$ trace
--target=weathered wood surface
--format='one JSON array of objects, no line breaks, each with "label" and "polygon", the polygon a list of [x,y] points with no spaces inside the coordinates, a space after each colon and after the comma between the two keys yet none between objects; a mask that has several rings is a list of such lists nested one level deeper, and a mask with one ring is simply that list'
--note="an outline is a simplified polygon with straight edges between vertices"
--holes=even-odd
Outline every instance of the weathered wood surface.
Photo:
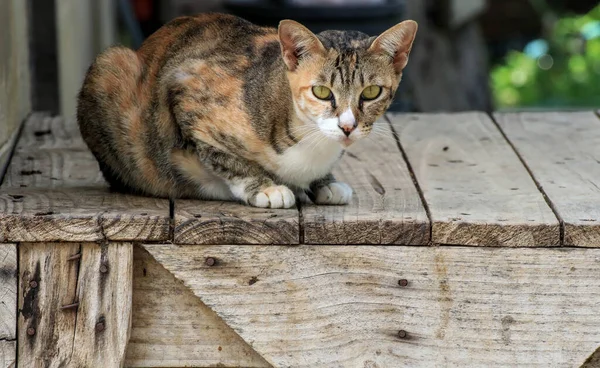
[{"label": "weathered wood surface", "polygon": [[36,149],[44,150],[47,149],[74,149],[87,150],[87,147],[80,135],[78,127],[74,119],[70,119],[59,116],[50,116],[46,114],[37,112],[33,114],[28,120],[19,140],[16,151],[18,152]]},{"label": "weathered wood surface", "polygon": [[16,368],[16,359],[15,361],[16,353],[16,340],[12,341],[0,340],[0,368]]},{"label": "weathered wood surface", "polygon": [[591,111],[562,113],[515,113],[495,114],[498,124],[525,162],[540,185],[564,223],[564,245],[600,247],[600,119]]},{"label": "weathered wood surface", "polygon": [[501,246],[555,246],[560,244],[559,222],[546,202],[522,163],[489,117],[482,113],[389,115],[410,162],[429,208],[432,220],[432,241],[436,243],[449,244]]},{"label": "weathered wood surface", "polygon": [[16,244],[0,244],[0,340],[12,340],[16,339],[16,306],[17,284],[17,255]]},{"label": "weathered wood surface", "polygon": [[29,30],[31,26],[29,19],[29,7],[27,2],[16,0],[0,1],[0,22],[2,26],[0,34],[0,147],[8,142],[13,135],[19,128],[22,122],[31,111],[31,75],[29,51]]},{"label": "weathered wood surface", "polygon": [[81,306],[77,311],[77,317],[74,343],[73,358],[83,366],[92,367],[117,367],[123,365],[126,349],[130,334],[132,310],[132,287],[133,245],[129,243],[110,243],[101,245],[95,244],[85,244],[81,250],[81,263],[79,271],[78,290],[78,299]]},{"label": "weathered wood surface", "polygon": [[353,199],[347,206],[320,206],[308,205],[302,207],[304,240],[308,244],[425,244],[429,243],[429,220],[416,188],[389,126],[385,120],[380,120],[374,125],[373,137],[358,143],[346,153],[334,171],[337,180],[348,183],[354,190]]},{"label": "weathered wood surface", "polygon": [[32,242],[37,241],[89,241],[112,240],[126,241],[145,240],[168,240],[169,232],[169,206],[166,200],[110,193],[106,189],[78,188],[77,189],[33,190],[25,190],[3,189],[0,195],[0,241]]},{"label": "weathered wood surface", "polygon": [[69,257],[80,252],[80,244],[74,243],[56,244],[46,243],[24,244],[19,245],[20,257],[20,269],[18,331],[19,364],[24,367],[58,367],[60,362],[69,362],[73,349],[76,315],[76,309],[61,310],[61,306],[73,304],[77,301],[77,283],[79,266],[77,262],[67,261]]},{"label": "weathered wood surface", "polygon": [[133,303],[132,328],[125,363],[125,367],[241,367],[256,368],[271,367],[263,359],[210,309],[204,304],[186,287],[140,247],[134,247],[133,282]]},{"label": "weathered wood surface", "polygon": [[14,367],[16,352],[17,290],[17,253],[16,244],[0,244],[0,368]]},{"label": "weathered wood surface", "polygon": [[27,121],[0,191],[0,241],[30,242],[35,241],[97,241],[102,240],[127,241],[168,241],[170,222],[168,200],[111,193],[99,170],[97,162],[80,137],[75,121],[61,118],[52,118],[36,113]]},{"label": "weathered wood surface", "polygon": [[22,243],[20,247],[20,272],[18,329],[19,349],[18,353],[19,365],[25,367],[60,367],[64,366],[87,367],[107,366],[117,367],[123,364],[131,319],[132,243],[113,243],[109,245],[101,245],[93,243]]},{"label": "weathered wood surface", "polygon": [[271,209],[255,208],[231,202],[186,200],[175,200],[175,219],[174,242],[180,244],[299,244],[299,214],[297,209]]},{"label": "weathered wood surface", "polygon": [[[289,247],[275,246],[185,246],[149,244],[144,246],[154,257],[188,287],[271,364],[278,367],[428,367],[436,366],[535,367],[578,367],[600,346],[600,332],[595,323],[600,317],[600,278],[600,249],[528,249],[456,247],[308,246]],[[211,268],[204,263],[205,257],[214,257],[218,262]],[[399,287],[399,279],[407,279],[407,287]],[[399,330],[407,331],[406,338],[398,337]]]}]

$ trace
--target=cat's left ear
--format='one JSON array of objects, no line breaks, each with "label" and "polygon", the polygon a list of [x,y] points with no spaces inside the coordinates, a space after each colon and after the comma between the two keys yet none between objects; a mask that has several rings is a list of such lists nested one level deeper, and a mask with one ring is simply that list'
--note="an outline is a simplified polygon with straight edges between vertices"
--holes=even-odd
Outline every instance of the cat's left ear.
[{"label": "cat's left ear", "polygon": [[394,69],[397,74],[401,73],[408,63],[408,59],[416,34],[418,27],[417,22],[410,20],[406,20],[390,28],[375,39],[370,46],[369,51],[375,53],[384,53],[393,58]]},{"label": "cat's left ear", "polygon": [[290,71],[294,71],[298,65],[299,61],[304,57],[318,53],[325,54],[326,50],[321,42],[309,29],[297,22],[290,20],[283,20],[279,23],[278,31],[282,54],[284,61]]}]

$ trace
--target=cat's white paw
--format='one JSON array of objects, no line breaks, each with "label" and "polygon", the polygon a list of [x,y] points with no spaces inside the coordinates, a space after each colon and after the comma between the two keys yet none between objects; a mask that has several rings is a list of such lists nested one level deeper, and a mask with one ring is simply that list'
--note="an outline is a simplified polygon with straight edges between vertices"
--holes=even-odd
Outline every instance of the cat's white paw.
[{"label": "cat's white paw", "polygon": [[349,203],[352,197],[353,191],[351,187],[347,184],[342,182],[334,182],[319,188],[315,194],[315,203],[318,204],[341,205]]},{"label": "cat's white paw", "polygon": [[293,192],[288,187],[284,186],[271,186],[258,193],[255,198],[252,204],[256,207],[267,208],[290,208],[295,206],[295,197]]}]

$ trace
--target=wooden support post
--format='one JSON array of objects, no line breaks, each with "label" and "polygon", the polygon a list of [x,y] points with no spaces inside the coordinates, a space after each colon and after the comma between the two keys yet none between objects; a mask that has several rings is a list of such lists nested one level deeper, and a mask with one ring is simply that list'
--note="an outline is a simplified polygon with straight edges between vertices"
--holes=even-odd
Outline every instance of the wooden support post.
[{"label": "wooden support post", "polygon": [[128,243],[113,243],[100,245],[93,243],[25,243],[20,245],[19,328],[19,365],[23,367],[49,367],[72,366],[79,367],[122,366],[130,329],[131,313],[132,245]]},{"label": "wooden support post", "polygon": [[16,307],[17,285],[17,267],[16,244],[0,244],[0,368],[14,367],[16,354]]}]

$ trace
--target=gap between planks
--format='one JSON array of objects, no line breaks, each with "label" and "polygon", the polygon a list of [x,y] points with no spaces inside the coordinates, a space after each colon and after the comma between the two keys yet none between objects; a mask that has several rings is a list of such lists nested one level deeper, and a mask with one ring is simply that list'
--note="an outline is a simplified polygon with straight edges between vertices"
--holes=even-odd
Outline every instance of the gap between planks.
[{"label": "gap between planks", "polygon": [[412,165],[408,159],[406,152],[401,143],[398,133],[394,127],[387,112],[384,117],[384,118],[392,132],[398,148],[406,165],[409,172],[414,185],[419,195],[422,204],[425,210],[429,224],[429,232],[430,246],[432,243],[432,219],[430,210],[422,189],[418,182]]},{"label": "gap between planks", "polygon": [[537,188],[552,211],[556,217],[559,222],[559,233],[560,245],[563,246],[565,245],[564,238],[565,229],[564,228],[564,222],[557,210],[556,207],[552,201],[548,196],[539,182],[533,173],[531,169],[523,157],[519,152],[503,130],[497,120],[493,113],[487,113],[487,114],[498,130],[504,139],[511,148],[518,158],[535,184]]}]

